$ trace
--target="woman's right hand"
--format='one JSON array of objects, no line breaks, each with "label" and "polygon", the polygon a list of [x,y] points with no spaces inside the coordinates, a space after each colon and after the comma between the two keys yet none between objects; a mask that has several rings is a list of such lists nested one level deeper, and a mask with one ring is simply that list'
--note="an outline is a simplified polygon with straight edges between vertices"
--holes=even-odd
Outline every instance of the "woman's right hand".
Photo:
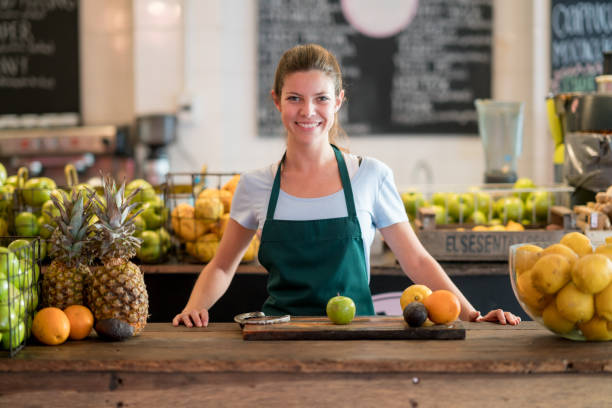
[{"label": "woman's right hand", "polygon": [[175,316],[172,322],[173,326],[178,326],[183,323],[186,327],[205,327],[208,325],[209,317],[207,309],[202,309],[200,310],[185,310]]}]

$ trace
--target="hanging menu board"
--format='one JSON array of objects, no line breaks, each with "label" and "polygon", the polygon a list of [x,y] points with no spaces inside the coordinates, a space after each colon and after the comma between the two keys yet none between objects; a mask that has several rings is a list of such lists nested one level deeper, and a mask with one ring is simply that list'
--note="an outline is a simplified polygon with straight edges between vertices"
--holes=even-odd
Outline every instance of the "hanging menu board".
[{"label": "hanging menu board", "polygon": [[590,92],[596,90],[595,77],[602,74],[603,51],[612,51],[612,5],[609,0],[584,0],[580,1],[572,0],[551,0],[551,89],[554,93],[569,92]]},{"label": "hanging menu board", "polygon": [[[474,99],[489,98],[491,91],[491,45],[492,7],[491,0],[473,0],[454,2],[443,0],[404,0],[397,5],[414,4],[414,16],[397,32],[385,35],[371,34],[353,20],[359,20],[347,13],[350,7],[384,7],[392,2],[366,2],[346,0],[260,0],[258,7],[258,127],[260,136],[277,136],[283,134],[280,117],[273,104],[270,96],[276,65],[283,52],[296,44],[317,43],[329,49],[339,60],[343,73],[346,101],[340,112],[341,125],[350,136],[394,134],[478,134]],[[375,19],[378,12],[365,17],[364,21]]]},{"label": "hanging menu board", "polygon": [[78,0],[57,0],[51,1],[29,0],[0,0],[0,114],[5,116],[10,114],[18,116],[27,114],[35,117],[41,114],[65,114],[71,117],[78,117],[80,110],[79,83],[78,20]]}]

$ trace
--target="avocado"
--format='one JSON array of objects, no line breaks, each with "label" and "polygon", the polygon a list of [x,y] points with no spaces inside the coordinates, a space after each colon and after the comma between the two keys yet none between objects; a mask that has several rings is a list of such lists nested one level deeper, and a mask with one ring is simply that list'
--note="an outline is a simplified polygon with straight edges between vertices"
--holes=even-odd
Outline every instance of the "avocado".
[{"label": "avocado", "polygon": [[95,326],[95,330],[100,337],[106,340],[111,341],[121,341],[126,339],[134,335],[134,327],[128,323],[118,319],[112,318],[98,321]]},{"label": "avocado", "polygon": [[411,327],[421,327],[426,320],[428,316],[428,312],[423,303],[414,301],[416,302],[411,302],[404,308],[403,315],[405,321]]}]

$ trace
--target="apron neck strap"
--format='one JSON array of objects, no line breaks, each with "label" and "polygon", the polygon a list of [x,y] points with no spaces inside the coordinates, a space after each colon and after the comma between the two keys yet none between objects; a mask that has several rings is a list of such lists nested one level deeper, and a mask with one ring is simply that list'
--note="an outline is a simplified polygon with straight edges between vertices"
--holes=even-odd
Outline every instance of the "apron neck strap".
[{"label": "apron neck strap", "polygon": [[[344,158],[340,150],[333,144],[332,145],[338,166],[347,207],[347,212],[349,217],[356,217],[356,212],[352,190],[349,174]],[[278,166],[272,188],[270,199],[268,205],[266,219],[273,219],[280,189],[281,167],[286,158],[286,152],[285,152]]]}]

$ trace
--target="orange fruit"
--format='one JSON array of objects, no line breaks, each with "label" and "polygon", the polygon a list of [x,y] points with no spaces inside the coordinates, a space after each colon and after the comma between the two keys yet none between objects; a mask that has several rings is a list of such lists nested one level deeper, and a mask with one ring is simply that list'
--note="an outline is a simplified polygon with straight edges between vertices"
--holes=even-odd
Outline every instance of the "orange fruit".
[{"label": "orange fruit", "polygon": [[445,324],[457,320],[461,310],[461,306],[459,300],[455,294],[447,290],[436,290],[424,299],[423,302],[428,312],[429,319],[435,323],[440,324]]},{"label": "orange fruit", "polygon": [[66,314],[61,309],[53,307],[47,307],[38,311],[34,317],[32,324],[32,334],[42,343],[49,345],[59,345],[66,341],[70,333],[70,322]]},{"label": "orange fruit", "polygon": [[64,309],[64,311],[70,322],[70,331],[69,338],[72,340],[80,340],[85,338],[89,335],[94,324],[94,317],[91,311],[87,307],[80,305],[71,305]]}]

